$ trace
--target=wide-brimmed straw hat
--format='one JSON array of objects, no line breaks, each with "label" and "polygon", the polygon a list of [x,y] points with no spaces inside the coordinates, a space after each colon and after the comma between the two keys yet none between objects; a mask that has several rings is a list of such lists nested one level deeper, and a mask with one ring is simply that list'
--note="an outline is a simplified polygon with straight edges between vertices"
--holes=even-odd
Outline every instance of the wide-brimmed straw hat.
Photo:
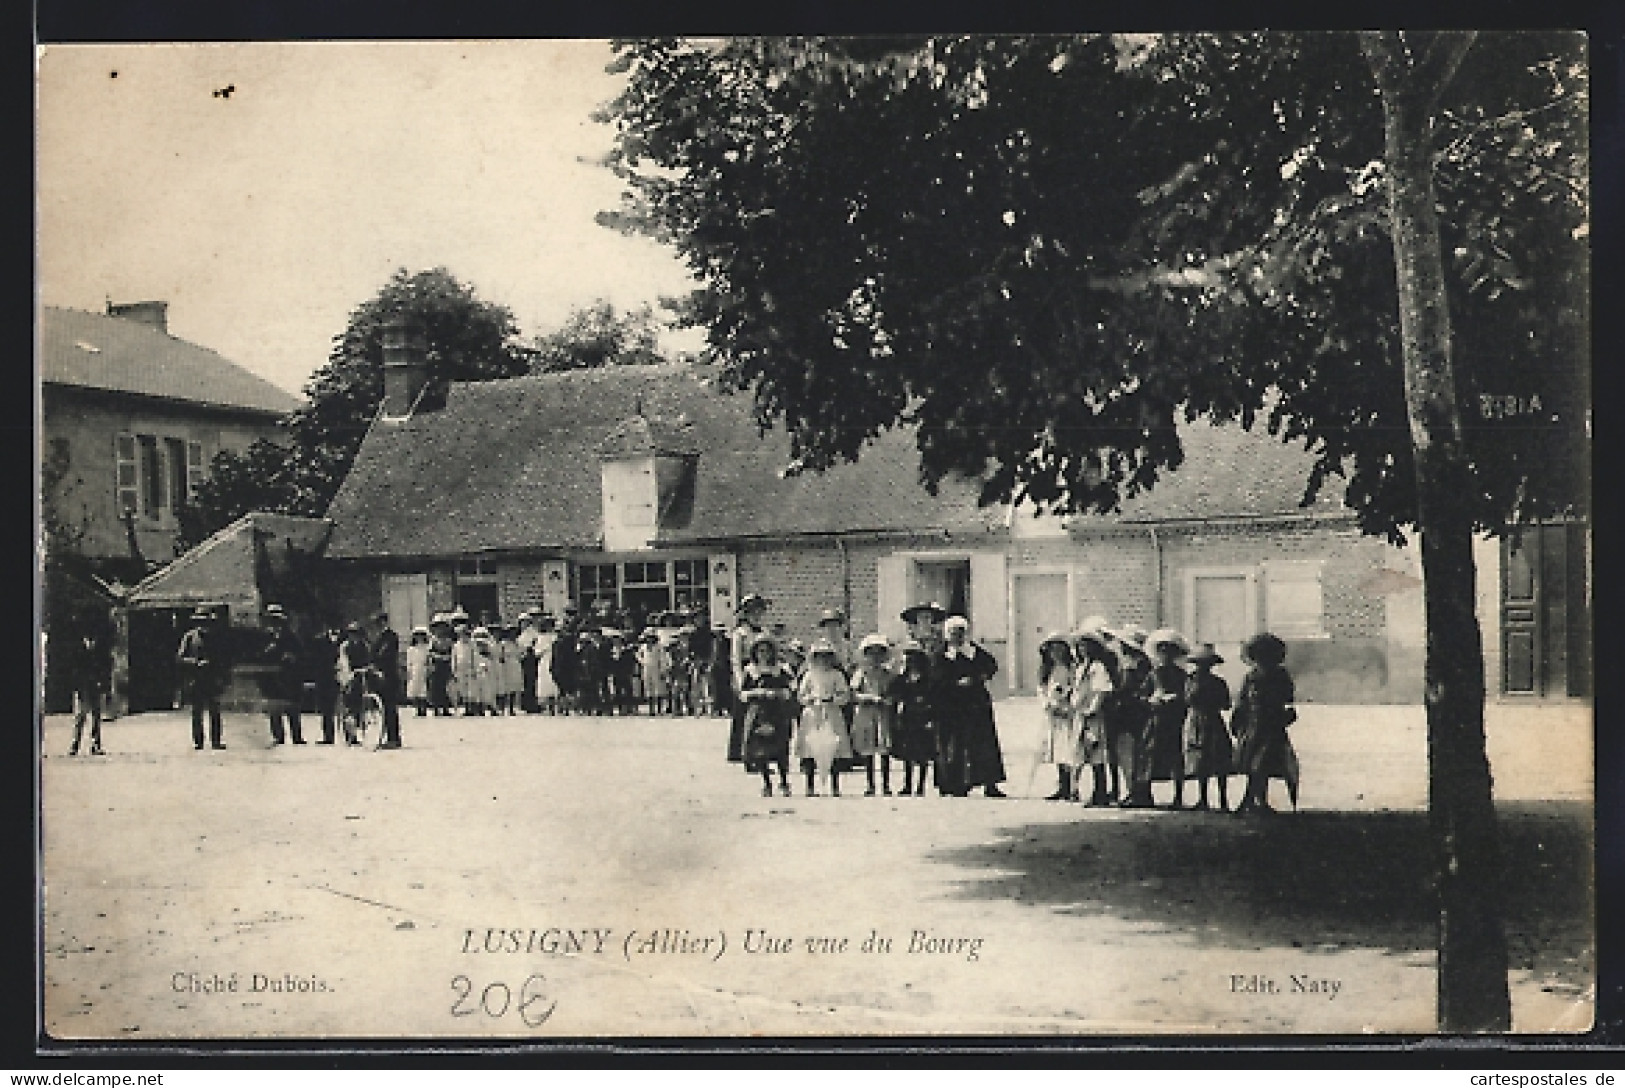
[{"label": "wide-brimmed straw hat", "polygon": [[945,632],[946,630],[960,629],[969,630],[970,624],[966,617],[959,615],[954,615],[947,618],[944,625]]},{"label": "wide-brimmed straw hat", "polygon": [[833,643],[829,640],[825,638],[818,638],[812,645],[810,649],[811,656],[826,656],[833,657],[837,656],[837,651]]},{"label": "wide-brimmed straw hat", "polygon": [[1058,644],[1071,649],[1072,639],[1066,632],[1056,630],[1050,632],[1043,638],[1038,647],[1040,651],[1051,644]]},{"label": "wide-brimmed straw hat", "polygon": [[1245,657],[1260,664],[1277,665],[1285,661],[1287,653],[1286,644],[1278,637],[1265,631],[1250,638],[1243,644],[1242,652]]},{"label": "wide-brimmed straw hat", "polygon": [[1148,633],[1144,628],[1137,625],[1129,625],[1119,629],[1105,629],[1105,633],[1113,637],[1119,642],[1130,646],[1136,649],[1142,649],[1146,646],[1148,639]]},{"label": "wide-brimmed straw hat", "polygon": [[1199,643],[1194,652],[1187,656],[1187,661],[1192,664],[1216,664],[1223,663],[1226,659],[1217,653],[1213,644],[1209,642]]},{"label": "wide-brimmed straw hat", "polygon": [[1144,647],[1155,648],[1160,645],[1172,645],[1181,655],[1189,651],[1189,644],[1183,635],[1174,629],[1163,627],[1152,632],[1144,639]]},{"label": "wide-brimmed straw hat", "polygon": [[929,613],[933,619],[940,621],[947,617],[947,612],[937,602],[932,602],[915,604],[903,610],[900,614],[900,618],[907,622],[914,622],[914,616],[922,612]]},{"label": "wide-brimmed straw hat", "polygon": [[890,652],[890,646],[886,638],[877,632],[866,635],[859,643],[860,654],[877,648]]},{"label": "wide-brimmed straw hat", "polygon": [[826,608],[821,613],[817,623],[818,627],[827,624],[845,624],[846,618],[843,612],[837,608]]}]

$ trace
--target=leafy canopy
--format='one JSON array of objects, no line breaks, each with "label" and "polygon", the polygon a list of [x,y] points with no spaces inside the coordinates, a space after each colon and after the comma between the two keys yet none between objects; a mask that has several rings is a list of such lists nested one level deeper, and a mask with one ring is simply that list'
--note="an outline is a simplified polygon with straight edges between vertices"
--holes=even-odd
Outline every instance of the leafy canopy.
[{"label": "leafy canopy", "polygon": [[560,327],[537,337],[532,369],[539,373],[589,368],[610,365],[631,365],[655,363],[663,360],[658,341],[661,324],[648,303],[623,313],[607,300],[599,299],[587,305],[574,308]]},{"label": "leafy canopy", "polygon": [[342,482],[381,403],[383,391],[382,328],[392,314],[403,313],[422,328],[426,338],[430,383],[439,388],[452,381],[481,381],[527,373],[533,352],[522,344],[509,308],[483,300],[443,267],[412,273],[400,268],[375,296],[353,310],[343,331],[336,337],[328,360],[305,386],[306,402],[286,419],[287,442],[259,441],[241,454],[227,450],[216,456],[195,500],[182,515],[177,545],[187,549],[248,512],[257,510],[320,517]]},{"label": "leafy canopy", "polygon": [[[1305,501],[1335,475],[1367,530],[1396,538],[1417,516],[1391,245],[1387,235],[1381,105],[1355,35],[1261,33],[1224,35],[617,42],[627,88],[604,112],[618,130],[612,164],[630,189],[613,223],[672,241],[703,284],[692,309],[734,387],[754,390],[760,423],[786,422],[797,471],[857,457],[867,441],[893,425],[914,427],[928,487],[952,472],[982,478],[984,500],[1020,497],[1046,507],[1108,511],[1182,462],[1176,420],[1204,415],[1267,429],[1316,453]],[[1580,502],[1573,455],[1585,432],[1585,92],[1582,43],[1576,34],[1482,35],[1443,100],[1434,133],[1462,401],[1474,481],[1473,520],[1486,529]]]}]

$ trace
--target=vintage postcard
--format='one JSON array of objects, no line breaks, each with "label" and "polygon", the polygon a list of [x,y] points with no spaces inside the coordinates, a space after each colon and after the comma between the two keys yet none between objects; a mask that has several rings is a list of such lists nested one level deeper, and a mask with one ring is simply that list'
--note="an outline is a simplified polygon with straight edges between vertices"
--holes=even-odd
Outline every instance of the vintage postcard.
[{"label": "vintage postcard", "polygon": [[[1041,517],[1030,505],[981,504],[974,480],[923,488],[910,427],[883,428],[857,461],[797,475],[783,428],[766,431],[697,331],[664,324],[705,275],[763,276],[784,314],[829,281],[810,232],[722,251],[779,214],[799,224],[817,200],[841,200],[841,146],[803,147],[772,74],[748,94],[677,51],[549,41],[48,45],[38,51],[39,486],[43,511],[40,937],[45,1042],[814,1037],[1388,1035],[1440,1032],[1439,853],[1430,820],[1423,569],[1419,548],[1367,534],[1339,479],[1304,504],[1315,452],[1205,415],[1176,425],[1184,464],[1109,512]],[[1499,857],[1496,906],[1513,1032],[1563,1035],[1591,1030],[1595,997],[1591,536],[1583,501],[1472,546]],[[646,154],[681,145],[694,170],[793,162],[812,180],[725,225],[731,181],[673,198],[663,230],[637,230],[618,174],[635,136]],[[1043,188],[1018,154],[989,175],[1011,231],[1076,193]],[[924,128],[950,139],[1012,114],[994,75]],[[1096,42],[1009,42],[1001,63],[1077,79]],[[899,188],[866,192],[910,223],[925,142],[884,152]],[[954,259],[944,252],[860,283],[835,345],[884,323],[859,294]],[[1541,416],[1543,391],[1477,381],[1481,421]],[[947,78],[971,44],[933,44],[940,70],[902,69],[898,99]],[[1536,193],[1523,226],[1493,240],[1516,265],[1554,203]],[[1030,90],[1032,115],[1007,146],[1048,139],[1046,94]],[[1127,72],[1164,45],[1141,35],[1108,42]],[[1495,41],[1492,60],[1531,69],[1539,43]],[[1449,153],[1507,133],[1489,106]],[[857,371],[825,388],[832,400],[882,397]],[[992,371],[960,401],[1007,396],[1009,378]],[[1274,173],[1307,177],[1322,152],[1308,147]],[[1508,154],[1556,156],[1537,128]],[[1015,264],[1057,259],[1038,231]],[[858,87],[879,61],[863,56],[839,71]],[[732,158],[703,159],[710,139],[739,140]],[[764,350],[740,316],[734,347]],[[1350,173],[1349,200],[1383,192]]]}]

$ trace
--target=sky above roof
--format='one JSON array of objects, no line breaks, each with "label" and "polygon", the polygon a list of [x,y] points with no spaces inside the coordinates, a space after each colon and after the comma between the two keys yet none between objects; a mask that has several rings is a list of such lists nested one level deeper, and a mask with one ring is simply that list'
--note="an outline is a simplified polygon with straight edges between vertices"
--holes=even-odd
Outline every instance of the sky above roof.
[{"label": "sky above roof", "polygon": [[39,291],[42,303],[100,312],[107,301],[166,300],[172,334],[208,347],[294,393],[323,361],[352,309],[375,294],[395,270],[444,266],[486,300],[509,306],[527,337],[554,327],[575,307],[603,296],[624,309],[693,286],[672,250],[597,226],[593,215],[618,204],[620,184],[600,163],[613,134],[589,114],[617,92],[619,78],[603,71],[612,54],[605,41],[559,41],[86,45],[45,47],[38,60]]}]

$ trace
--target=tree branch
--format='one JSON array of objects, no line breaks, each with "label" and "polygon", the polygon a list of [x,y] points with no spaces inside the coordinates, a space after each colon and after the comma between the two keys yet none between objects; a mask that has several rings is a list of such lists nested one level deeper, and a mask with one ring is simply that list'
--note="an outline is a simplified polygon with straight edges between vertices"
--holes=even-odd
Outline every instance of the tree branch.
[{"label": "tree branch", "polygon": [[1421,58],[1414,66],[1412,73],[1413,89],[1424,112],[1430,113],[1443,91],[1449,84],[1476,38],[1477,31],[1440,31],[1433,34]]}]

